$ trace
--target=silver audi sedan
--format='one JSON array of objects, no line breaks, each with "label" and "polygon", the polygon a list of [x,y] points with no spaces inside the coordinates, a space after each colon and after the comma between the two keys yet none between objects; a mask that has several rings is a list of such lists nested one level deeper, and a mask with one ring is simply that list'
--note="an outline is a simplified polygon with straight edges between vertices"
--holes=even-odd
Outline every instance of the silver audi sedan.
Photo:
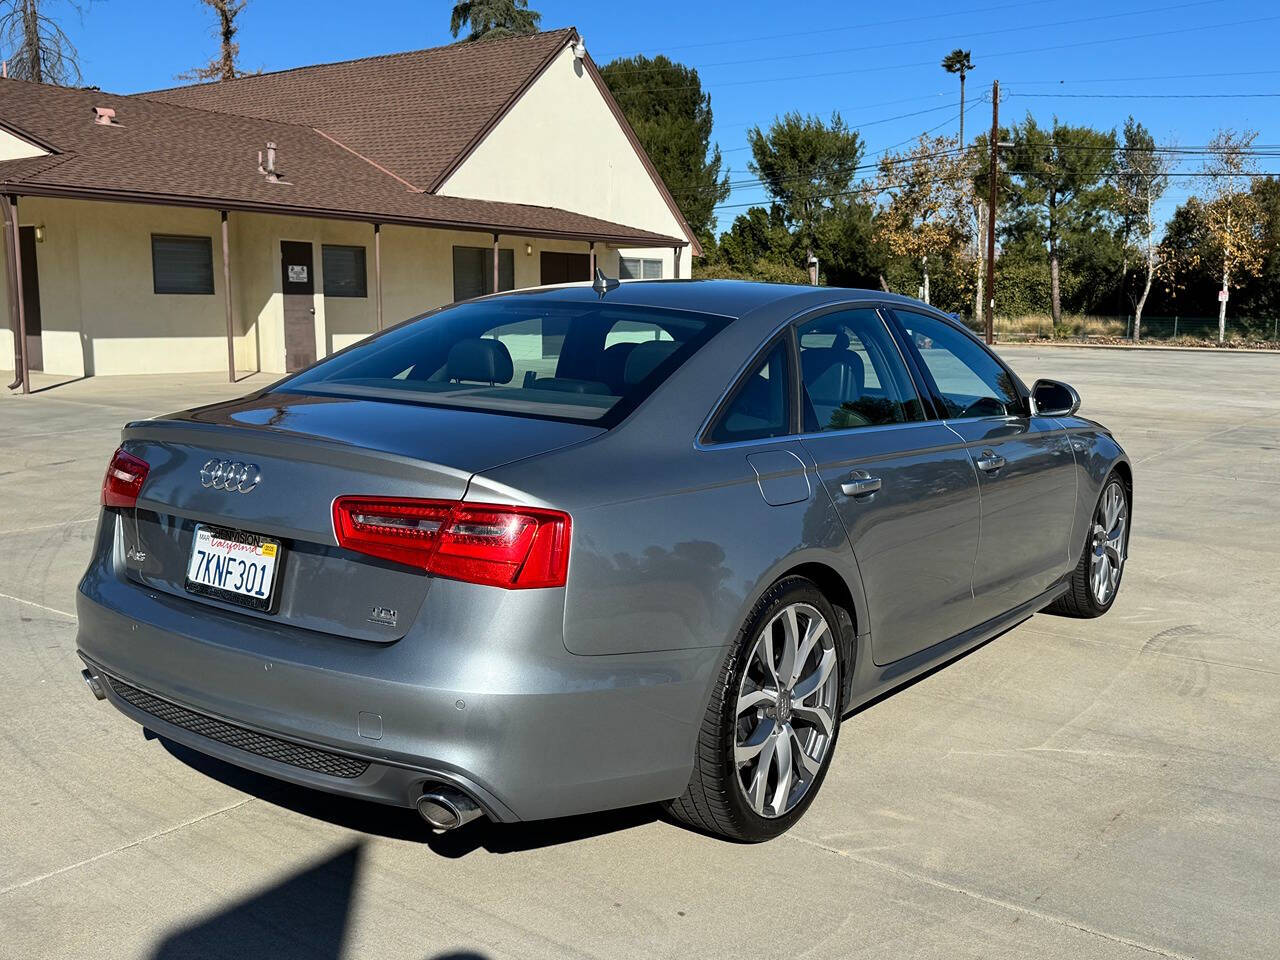
[{"label": "silver audi sedan", "polygon": [[918,302],[875,292],[715,281],[604,282],[517,292],[449,306],[397,326],[247,397],[127,425],[106,473],[94,555],[78,590],[79,646],[90,690],[156,734],[243,767],[309,787],[415,809],[439,831],[482,817],[506,823],[657,802],[689,826],[739,840],[762,841],[786,831],[813,801],[829,768],[843,715],[1042,610],[1094,618],[1114,603],[1126,560],[1133,485],[1130,462],[1107,429],[1078,415],[1079,397],[1068,385],[1043,379],[1028,389],[1006,364],[956,321]]}]

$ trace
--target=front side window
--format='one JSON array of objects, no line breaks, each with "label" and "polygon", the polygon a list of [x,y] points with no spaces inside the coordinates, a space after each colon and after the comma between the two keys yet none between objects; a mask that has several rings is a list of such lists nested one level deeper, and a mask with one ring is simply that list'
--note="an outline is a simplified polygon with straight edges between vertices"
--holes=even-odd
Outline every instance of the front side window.
[{"label": "front side window", "polygon": [[1023,403],[1017,386],[1009,372],[979,343],[941,320],[914,312],[895,309],[894,313],[905,328],[907,336],[934,382],[938,399],[946,419],[1020,415],[1023,411]]},{"label": "front side window", "polygon": [[153,289],[156,294],[214,294],[214,281],[211,237],[153,235],[151,239],[153,262]]},{"label": "front side window", "polygon": [[323,284],[325,297],[348,297],[363,298],[367,296],[366,253],[364,246],[329,245],[325,243],[322,247]]},{"label": "front side window", "polygon": [[619,275],[621,279],[661,279],[663,275],[663,265],[661,259],[622,257],[619,262],[620,266]]},{"label": "front side window", "polygon": [[[475,247],[453,246],[453,273],[454,301],[458,302],[493,293],[493,247]],[[514,250],[502,247],[499,251],[499,291],[514,290]]]},{"label": "front side window", "polygon": [[803,388],[805,432],[812,433],[924,420],[922,405],[901,357],[876,310],[868,308],[827,313],[797,327]]},{"label": "front side window", "polygon": [[751,373],[744,379],[709,434],[709,439],[716,443],[759,439],[790,434],[790,424],[787,351],[784,340],[770,350]]},{"label": "front side window", "polygon": [[610,425],[639,403],[728,322],[723,317],[598,302],[554,301],[544,296],[519,295],[498,300],[459,304],[396,328],[329,359],[286,382],[280,389],[291,392],[394,399],[436,405]]}]

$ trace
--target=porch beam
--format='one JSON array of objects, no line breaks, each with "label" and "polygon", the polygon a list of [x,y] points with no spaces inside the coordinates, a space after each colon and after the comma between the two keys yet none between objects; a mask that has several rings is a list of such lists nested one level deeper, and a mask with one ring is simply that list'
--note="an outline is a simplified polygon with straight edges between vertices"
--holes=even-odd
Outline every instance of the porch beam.
[{"label": "porch beam", "polygon": [[499,258],[499,234],[495,232],[492,236],[493,238],[493,263],[492,292],[495,293],[499,292]]},{"label": "porch beam", "polygon": [[373,225],[374,244],[375,290],[377,328],[380,332],[383,328],[383,300],[381,262],[380,223],[376,222]]},{"label": "porch beam", "polygon": [[234,346],[234,316],[229,248],[229,233],[228,212],[221,209],[220,214],[223,278],[223,285],[225,316],[229,382],[236,383],[236,377]]},{"label": "porch beam", "polygon": [[16,296],[18,325],[18,349],[15,355],[15,363],[18,368],[14,386],[20,378],[23,394],[30,394],[29,364],[26,337],[26,327],[20,234],[20,227],[17,195],[11,194],[7,196],[7,220],[11,230],[11,259],[15,282],[13,288]]}]

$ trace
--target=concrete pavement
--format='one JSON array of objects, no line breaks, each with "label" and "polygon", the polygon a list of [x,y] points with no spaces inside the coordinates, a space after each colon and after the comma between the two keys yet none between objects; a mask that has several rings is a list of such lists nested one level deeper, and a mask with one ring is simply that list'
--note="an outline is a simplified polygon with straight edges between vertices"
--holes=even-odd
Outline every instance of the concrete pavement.
[{"label": "concrete pavement", "polygon": [[212,376],[93,379],[0,403],[0,799],[0,958],[17,957],[590,957],[1270,958],[1280,954],[1280,681],[1280,356],[1007,347],[1004,352],[1025,380],[1055,375],[1080,389],[1086,412],[1111,426],[1136,463],[1132,556],[1118,603],[1105,619],[1085,622],[1041,616],[846,721],[831,772],[808,816],[786,836],[763,846],[730,845],[680,829],[649,808],[505,828],[482,823],[436,838],[409,812],[340,800],[271,782],[153,740],[84,689],[74,651],[73,590],[87,558],[102,472],[124,420],[243,392],[266,378],[231,386]]}]

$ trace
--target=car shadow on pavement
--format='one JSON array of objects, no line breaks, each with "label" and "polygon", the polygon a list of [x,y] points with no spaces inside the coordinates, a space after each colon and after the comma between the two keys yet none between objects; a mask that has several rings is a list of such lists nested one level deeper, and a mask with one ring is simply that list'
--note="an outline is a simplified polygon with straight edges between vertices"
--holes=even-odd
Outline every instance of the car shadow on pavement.
[{"label": "car shadow on pavement", "polygon": [[482,818],[454,831],[437,834],[411,810],[326,793],[281,781],[230,764],[149,732],[174,757],[197,772],[278,807],[362,833],[423,844],[442,857],[456,860],[482,848],[491,853],[514,853],[575,842],[644,825],[660,819],[660,809],[653,804],[593,814],[524,823],[500,824]]},{"label": "car shadow on pavement", "polygon": [[[364,852],[364,841],[358,841],[258,892],[166,936],[151,954],[151,960],[208,960],[212,958],[270,957],[274,960],[334,960],[343,956]],[[429,956],[429,960],[487,960],[482,954],[466,951]]]}]

